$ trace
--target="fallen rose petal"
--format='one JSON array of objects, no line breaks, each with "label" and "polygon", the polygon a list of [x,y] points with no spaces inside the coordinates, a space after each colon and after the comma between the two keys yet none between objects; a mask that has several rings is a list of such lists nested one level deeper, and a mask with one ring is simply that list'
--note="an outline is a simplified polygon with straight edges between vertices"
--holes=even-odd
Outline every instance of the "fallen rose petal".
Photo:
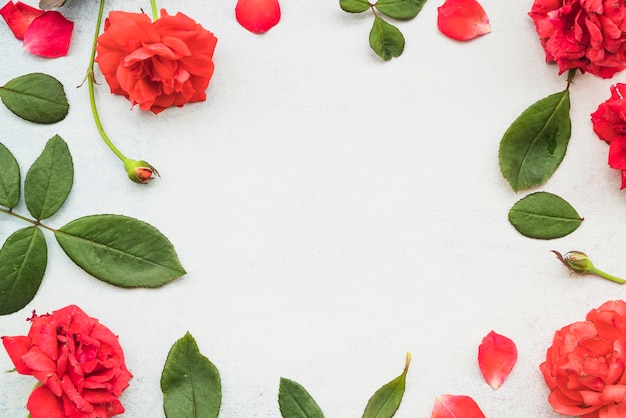
[{"label": "fallen rose petal", "polygon": [[43,10],[39,10],[21,2],[14,3],[10,0],[0,10],[0,14],[3,18],[16,38],[20,40],[24,40],[24,35],[34,19],[45,13]]},{"label": "fallen rose petal", "polygon": [[64,17],[61,13],[54,11],[49,11],[34,19],[24,35],[24,49],[31,54],[49,58],[53,58],[67,55],[71,36],[73,29],[73,23]]},{"label": "fallen rose petal", "polygon": [[486,418],[484,414],[476,403],[471,397],[463,395],[457,395],[446,394],[437,396],[431,416],[431,418]]},{"label": "fallen rose petal", "polygon": [[509,375],[515,365],[517,358],[517,349],[515,343],[510,339],[491,331],[488,335],[484,337],[478,351],[478,361],[481,372],[487,383],[494,389],[498,389]]},{"label": "fallen rose petal", "polygon": [[444,4],[438,8],[438,17],[437,24],[440,31],[445,35],[453,39],[461,41],[467,41],[477,37],[491,32],[491,28],[488,17],[480,4],[475,0],[446,0]]},{"label": "fallen rose petal", "polygon": [[246,29],[257,34],[266,32],[278,23],[281,17],[281,12],[278,0],[238,0],[235,10],[236,20]]}]

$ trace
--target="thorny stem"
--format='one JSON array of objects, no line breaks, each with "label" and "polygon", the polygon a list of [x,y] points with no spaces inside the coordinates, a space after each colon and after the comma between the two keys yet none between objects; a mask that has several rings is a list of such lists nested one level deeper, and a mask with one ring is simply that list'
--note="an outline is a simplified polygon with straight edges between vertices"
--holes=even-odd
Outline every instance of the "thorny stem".
[{"label": "thorny stem", "polygon": [[3,213],[13,216],[24,221],[32,224],[35,226],[39,226],[50,231],[55,232],[56,232],[56,230],[41,223],[37,220],[30,219],[28,218],[13,212],[11,209],[8,209],[0,208],[0,212]]}]

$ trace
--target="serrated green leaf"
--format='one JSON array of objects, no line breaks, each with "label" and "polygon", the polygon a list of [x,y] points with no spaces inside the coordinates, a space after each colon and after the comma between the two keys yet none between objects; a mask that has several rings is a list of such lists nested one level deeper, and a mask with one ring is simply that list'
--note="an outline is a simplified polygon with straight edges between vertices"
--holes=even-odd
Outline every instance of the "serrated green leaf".
[{"label": "serrated green leaf", "polygon": [[20,193],[20,171],[18,163],[13,155],[4,145],[0,143],[0,205],[4,206],[10,209],[14,208],[19,203]]},{"label": "serrated green leaf", "polygon": [[0,87],[0,98],[7,107],[18,116],[26,120],[37,123],[48,124],[57,122],[64,119],[69,110],[69,104],[66,97],[63,86],[58,80],[49,75],[41,73],[33,73],[21,76],[9,81],[2,87]]},{"label": "serrated green leaf", "polygon": [[67,145],[60,136],[54,135],[47,143],[42,153],[32,165],[26,175],[24,186],[24,194],[27,207],[32,216],[39,220],[48,218],[58,211],[69,195],[73,182],[74,172],[72,158]]},{"label": "serrated green leaf", "polygon": [[294,381],[281,377],[280,382],[278,402],[281,414],[283,418],[325,418],[319,406],[303,386]]},{"label": "serrated green leaf", "polygon": [[376,15],[369,37],[370,46],[374,52],[384,60],[389,60],[402,54],[404,48],[405,40],[399,29],[385,21]]},{"label": "serrated green leaf", "polygon": [[168,354],[161,377],[160,384],[164,400],[163,404],[166,417],[171,418],[218,418],[221,402],[221,382],[218,370],[210,360],[200,353],[195,339],[188,332],[173,345]]},{"label": "serrated green leaf", "polygon": [[377,390],[369,400],[362,418],[390,418],[394,416],[400,405],[405,391],[406,379],[411,358],[410,354],[407,352],[406,364],[402,374]]},{"label": "serrated green leaf", "polygon": [[17,231],[10,235],[0,250],[0,315],[14,313],[26,306],[35,296],[41,284],[47,264],[47,248],[44,235],[38,227],[27,227]]},{"label": "serrated green leaf", "polygon": [[527,108],[510,126],[505,133],[500,143],[499,158],[501,172],[515,192],[542,184],[551,176],[558,167],[565,155],[571,133],[570,108],[570,98],[569,91],[565,90],[542,99]]},{"label": "serrated green leaf", "polygon": [[108,214],[87,216],[73,221],[58,229],[54,234],[61,247],[73,262],[98,279],[117,286],[126,288],[139,287],[159,287],[181,276],[186,273],[179,261],[173,246],[167,238],[154,227],[142,221],[125,216]]},{"label": "serrated green leaf", "polygon": [[341,9],[347,12],[352,13],[359,13],[363,12],[367,10],[371,7],[369,1],[365,0],[340,0],[340,5]]},{"label": "serrated green leaf", "polygon": [[378,0],[375,4],[375,8],[384,14],[392,18],[406,20],[414,18],[422,9],[427,0]]},{"label": "serrated green leaf", "polygon": [[509,221],[521,234],[531,238],[548,239],[560,238],[569,234],[578,228],[583,220],[577,212],[569,203],[559,196],[546,192],[536,192],[525,197],[518,201],[509,211]]}]

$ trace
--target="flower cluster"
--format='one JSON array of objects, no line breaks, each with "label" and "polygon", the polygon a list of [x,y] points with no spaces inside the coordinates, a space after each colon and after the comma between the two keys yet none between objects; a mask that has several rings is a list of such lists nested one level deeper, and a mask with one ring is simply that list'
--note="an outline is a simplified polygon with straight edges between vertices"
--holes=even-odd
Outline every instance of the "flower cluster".
[{"label": "flower cluster", "polygon": [[621,188],[626,188],[626,84],[618,83],[611,87],[611,97],[599,106],[597,110],[591,115],[594,130],[598,137],[609,144],[609,149],[608,162],[609,166],[615,169],[621,170],[622,175]]}]

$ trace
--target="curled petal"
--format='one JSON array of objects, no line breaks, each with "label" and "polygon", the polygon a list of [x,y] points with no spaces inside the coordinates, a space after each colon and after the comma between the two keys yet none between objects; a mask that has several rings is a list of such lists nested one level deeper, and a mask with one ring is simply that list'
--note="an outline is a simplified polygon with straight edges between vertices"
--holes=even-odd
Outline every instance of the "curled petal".
[{"label": "curled petal", "polygon": [[488,17],[480,4],[475,0],[446,0],[444,4],[438,8],[438,28],[443,34],[453,39],[461,41],[467,41],[492,31]]},{"label": "curled petal", "polygon": [[431,418],[486,418],[484,414],[476,403],[471,397],[463,395],[457,395],[446,394],[437,396],[431,416]]},{"label": "curled petal", "polygon": [[491,331],[488,335],[484,337],[479,347],[478,356],[479,367],[486,382],[494,389],[498,389],[509,375],[515,365],[517,358],[517,348],[513,341],[506,337]]},{"label": "curled petal", "polygon": [[236,20],[246,29],[256,34],[267,32],[280,21],[281,15],[280,6],[278,0],[238,0],[235,10]]},{"label": "curled petal", "polygon": [[73,23],[64,17],[61,13],[54,11],[49,11],[34,19],[24,35],[24,49],[30,53],[36,55],[49,58],[53,58],[67,55],[71,36],[73,29]]},{"label": "curled petal", "polygon": [[14,3],[10,0],[0,9],[0,14],[3,18],[16,38],[20,40],[24,40],[24,35],[34,19],[45,13],[43,10],[39,10],[21,2]]}]

